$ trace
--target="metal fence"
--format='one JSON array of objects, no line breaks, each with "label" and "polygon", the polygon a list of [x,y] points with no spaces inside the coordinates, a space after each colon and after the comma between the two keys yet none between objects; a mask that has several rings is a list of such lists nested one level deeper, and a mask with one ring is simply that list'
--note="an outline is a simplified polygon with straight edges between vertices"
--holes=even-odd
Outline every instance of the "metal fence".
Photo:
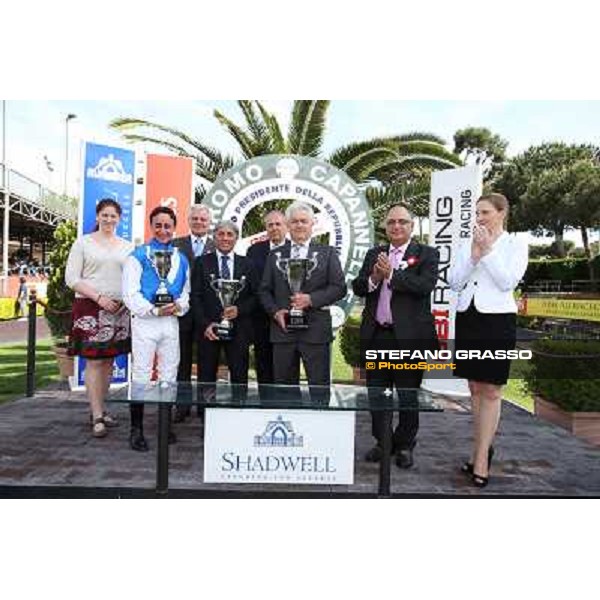
[{"label": "metal fence", "polygon": [[555,293],[589,293],[600,292],[600,280],[573,280],[568,282],[564,282],[560,280],[537,280],[523,288],[523,292],[532,293],[550,294]]},{"label": "metal fence", "polygon": [[72,200],[54,192],[32,179],[13,169],[7,168],[4,164],[0,163],[0,171],[1,175],[0,180],[6,187],[12,196],[17,196],[46,210],[48,210],[62,217],[73,219],[77,219],[77,206]]}]

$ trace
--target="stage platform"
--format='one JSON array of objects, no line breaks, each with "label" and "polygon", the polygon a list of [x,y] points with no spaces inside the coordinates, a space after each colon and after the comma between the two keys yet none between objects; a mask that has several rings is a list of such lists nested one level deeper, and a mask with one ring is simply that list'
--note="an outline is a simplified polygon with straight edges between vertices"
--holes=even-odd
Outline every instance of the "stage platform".
[{"label": "stage platform", "polygon": [[[110,430],[107,438],[95,439],[90,436],[87,405],[81,392],[70,392],[64,383],[38,392],[34,398],[22,398],[0,406],[0,497],[82,498],[89,497],[155,497],[157,406],[147,406],[145,425],[150,451],[145,453],[132,452],[128,446],[128,409],[126,405],[110,405],[121,421],[121,427]],[[476,490],[459,470],[459,466],[468,456],[471,426],[471,418],[466,401],[439,396],[444,413],[422,413],[414,468],[402,471],[392,464],[391,497],[600,497],[600,449],[578,439],[559,428],[543,422],[520,408],[505,402],[489,487]],[[203,449],[202,426],[195,416],[174,428],[179,441],[170,447],[170,497],[335,497],[377,497],[379,466],[362,460],[371,445],[370,419],[367,413],[356,413],[355,482],[352,486],[262,485],[250,484],[220,485],[203,483]]]}]

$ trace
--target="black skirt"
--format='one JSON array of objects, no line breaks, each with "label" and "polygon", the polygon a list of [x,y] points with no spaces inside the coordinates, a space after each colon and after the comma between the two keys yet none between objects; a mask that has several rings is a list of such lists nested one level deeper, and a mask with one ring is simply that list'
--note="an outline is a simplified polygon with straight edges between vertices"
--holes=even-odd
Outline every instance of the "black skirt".
[{"label": "black skirt", "polygon": [[[479,312],[472,301],[467,311],[456,313],[456,337],[455,350],[492,350],[513,350],[516,346],[516,313],[483,313]],[[508,381],[511,363],[510,359],[463,359],[456,358],[454,376],[468,379],[472,381],[503,385]]]}]

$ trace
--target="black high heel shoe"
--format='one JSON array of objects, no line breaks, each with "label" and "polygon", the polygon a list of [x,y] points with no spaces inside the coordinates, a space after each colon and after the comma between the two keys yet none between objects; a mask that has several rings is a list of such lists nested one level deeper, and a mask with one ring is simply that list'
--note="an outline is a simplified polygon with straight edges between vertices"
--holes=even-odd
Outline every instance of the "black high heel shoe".
[{"label": "black high heel shoe", "polygon": [[[465,462],[461,467],[461,472],[467,475],[472,476],[474,475],[474,466],[472,462]],[[491,466],[492,461],[494,454],[494,449],[491,445],[488,450],[488,471]]]},{"label": "black high heel shoe", "polygon": [[479,488],[483,488],[487,486],[489,482],[489,477],[486,477],[473,473],[472,477],[472,481],[475,487]]}]

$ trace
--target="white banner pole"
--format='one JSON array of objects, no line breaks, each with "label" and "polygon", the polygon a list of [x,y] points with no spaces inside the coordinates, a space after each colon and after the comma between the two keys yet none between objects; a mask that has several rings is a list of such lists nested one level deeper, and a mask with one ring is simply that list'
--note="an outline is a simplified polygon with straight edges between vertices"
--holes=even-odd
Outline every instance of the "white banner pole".
[{"label": "white banner pole", "polygon": [[[460,244],[470,240],[475,218],[475,203],[482,193],[482,172],[480,166],[468,166],[462,168],[432,172],[431,184],[429,223],[430,227],[429,244],[437,248],[440,254],[439,273],[437,282],[432,294],[432,311],[441,349],[446,349],[449,341],[454,340],[455,330],[455,319],[456,295],[450,288],[448,281],[449,270]],[[431,379],[425,375],[423,383],[423,387],[431,392],[464,396],[469,394],[466,380],[457,378]]]}]

